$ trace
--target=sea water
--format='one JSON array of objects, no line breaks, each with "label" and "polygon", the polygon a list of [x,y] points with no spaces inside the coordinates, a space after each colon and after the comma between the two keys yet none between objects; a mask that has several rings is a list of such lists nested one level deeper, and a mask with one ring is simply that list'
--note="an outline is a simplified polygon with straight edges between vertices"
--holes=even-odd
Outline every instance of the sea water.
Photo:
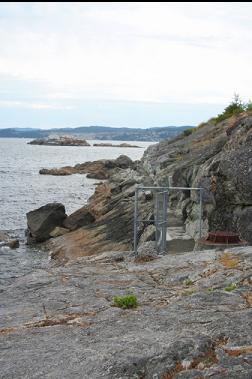
[{"label": "sea water", "polygon": [[[59,202],[65,205],[66,213],[70,214],[87,203],[89,197],[93,194],[97,180],[87,179],[85,175],[78,174],[66,176],[39,175],[40,168],[57,168],[100,159],[114,159],[123,154],[129,156],[133,161],[141,158],[144,151],[152,142],[128,142],[133,145],[142,146],[138,148],[94,147],[92,143],[101,143],[101,141],[87,141],[92,145],[88,147],[31,145],[27,144],[30,140],[18,138],[0,138],[0,230],[8,231],[14,238],[18,238],[21,242],[19,249],[14,250],[4,247],[0,248],[0,289],[18,276],[23,275],[47,264],[48,256],[36,248],[32,248],[25,245],[26,213],[50,202]],[[118,145],[124,141],[105,141]]]}]

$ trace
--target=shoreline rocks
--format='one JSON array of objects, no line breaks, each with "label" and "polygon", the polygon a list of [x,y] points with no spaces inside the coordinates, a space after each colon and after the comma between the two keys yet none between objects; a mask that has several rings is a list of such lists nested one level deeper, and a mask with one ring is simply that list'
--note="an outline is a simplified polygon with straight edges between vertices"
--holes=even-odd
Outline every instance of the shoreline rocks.
[{"label": "shoreline rocks", "polygon": [[104,180],[108,179],[114,172],[123,169],[130,168],[128,167],[134,168],[135,164],[130,158],[125,155],[121,155],[116,159],[112,160],[99,160],[91,162],[86,162],[79,164],[74,165],[76,166],[67,166],[60,168],[55,168],[49,169],[43,168],[38,171],[42,175],[48,175],[63,176],[75,174],[87,174],[87,178],[93,179]]},{"label": "shoreline rocks", "polygon": [[130,148],[142,148],[141,146],[133,145],[126,143],[117,144],[116,146],[116,144],[108,143],[97,143],[93,144],[93,146],[98,147],[113,147]]},{"label": "shoreline rocks", "polygon": [[28,228],[26,233],[27,237],[27,244],[31,244],[44,242],[51,237],[50,232],[51,234],[56,227],[62,227],[63,223],[67,216],[65,212],[65,208],[63,204],[59,203],[50,203],[46,205],[34,210],[29,212],[26,214],[27,218],[27,226]]},{"label": "shoreline rocks", "polygon": [[0,247],[2,247],[6,246],[10,248],[11,249],[15,249],[19,247],[19,240],[15,238],[16,239],[12,239],[7,233],[0,231]]},{"label": "shoreline rocks", "polygon": [[58,137],[51,137],[39,138],[28,142],[28,144],[33,145],[38,145],[57,146],[90,146],[90,144],[84,139],[82,139],[70,136],[60,136]]}]

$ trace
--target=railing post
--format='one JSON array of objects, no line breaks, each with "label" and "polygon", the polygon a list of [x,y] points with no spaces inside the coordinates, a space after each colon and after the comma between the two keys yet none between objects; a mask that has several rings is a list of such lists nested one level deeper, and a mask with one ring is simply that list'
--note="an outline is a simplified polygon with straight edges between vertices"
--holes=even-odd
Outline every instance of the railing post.
[{"label": "railing post", "polygon": [[137,241],[138,223],[138,185],[135,190],[135,194],[134,209],[134,252],[137,257]]},{"label": "railing post", "polygon": [[202,188],[199,189],[200,194],[200,198],[199,211],[199,239],[203,238],[202,237]]}]

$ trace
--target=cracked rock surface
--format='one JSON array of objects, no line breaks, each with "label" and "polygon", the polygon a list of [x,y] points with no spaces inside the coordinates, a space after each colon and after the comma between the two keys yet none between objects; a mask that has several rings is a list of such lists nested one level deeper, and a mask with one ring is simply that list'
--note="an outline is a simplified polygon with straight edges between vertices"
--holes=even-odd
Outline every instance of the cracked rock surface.
[{"label": "cracked rock surface", "polygon": [[[252,246],[221,251],[214,250],[159,256],[149,261],[134,260],[128,253],[118,252],[104,253],[98,256],[84,257],[60,267],[54,263],[43,268],[39,268],[14,279],[1,289],[0,328],[0,356],[1,378],[9,379],[18,378],[63,378],[180,379],[213,378],[252,379],[252,270]],[[113,305],[113,296],[129,294],[134,293],[137,297],[139,305],[134,309],[121,309]]]}]

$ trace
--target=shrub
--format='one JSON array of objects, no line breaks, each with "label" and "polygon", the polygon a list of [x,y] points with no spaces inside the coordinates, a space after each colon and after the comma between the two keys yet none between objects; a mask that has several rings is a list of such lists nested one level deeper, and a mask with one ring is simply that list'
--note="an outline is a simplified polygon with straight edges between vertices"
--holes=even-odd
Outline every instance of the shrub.
[{"label": "shrub", "polygon": [[134,294],[131,294],[123,296],[118,296],[114,297],[113,302],[114,300],[114,305],[120,308],[126,309],[135,308],[136,308],[138,304],[136,296]]},{"label": "shrub", "polygon": [[182,136],[188,136],[192,134],[195,129],[196,128],[191,127],[193,128],[189,128],[185,130],[184,130],[182,134],[184,135]]},{"label": "shrub", "polygon": [[252,111],[252,103],[249,99],[249,101],[246,106],[246,111]]},{"label": "shrub", "polygon": [[234,115],[237,115],[245,111],[247,106],[242,102],[238,94],[235,94],[234,97],[233,101],[224,109],[224,111],[215,118],[215,122],[217,123],[223,121],[228,118]]},{"label": "shrub", "polygon": [[230,284],[225,288],[225,291],[230,292],[236,289],[237,285],[234,283]]},{"label": "shrub", "polygon": [[189,286],[193,285],[193,281],[190,279],[188,279],[184,281],[184,285]]}]

